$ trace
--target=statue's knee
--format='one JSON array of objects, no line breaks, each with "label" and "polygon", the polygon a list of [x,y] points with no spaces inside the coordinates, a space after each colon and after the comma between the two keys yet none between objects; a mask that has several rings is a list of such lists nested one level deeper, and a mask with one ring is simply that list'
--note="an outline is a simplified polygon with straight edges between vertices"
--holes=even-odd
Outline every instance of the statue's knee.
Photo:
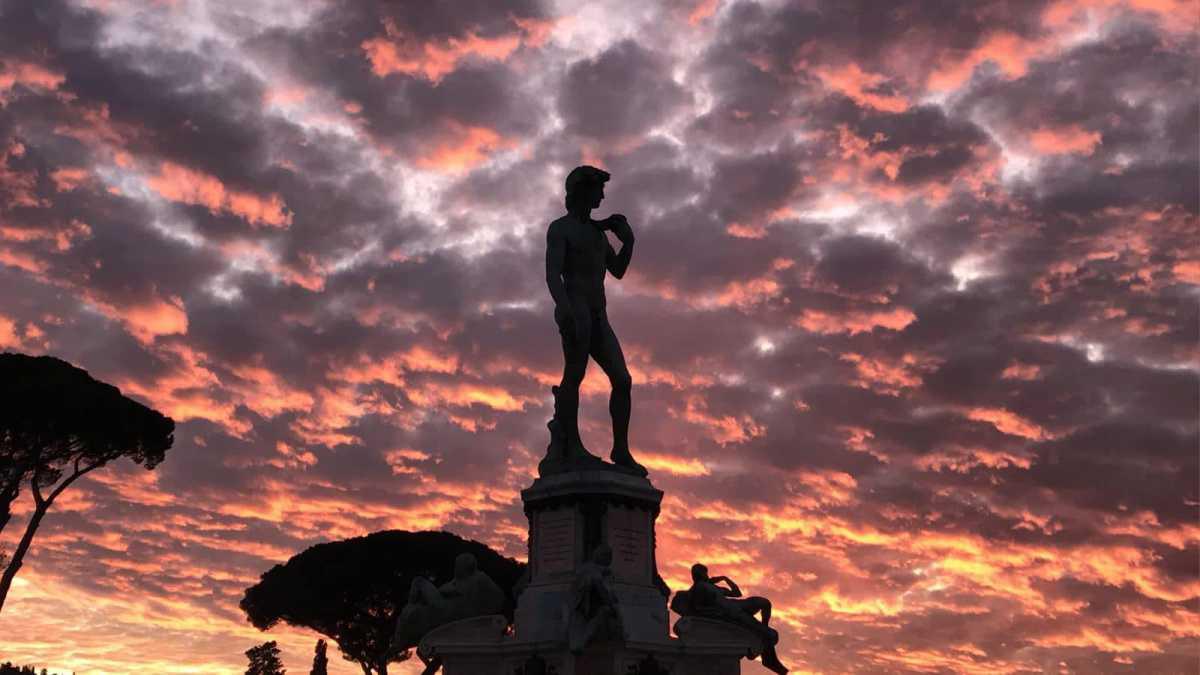
[{"label": "statue's knee", "polygon": [[565,393],[577,395],[582,382],[585,376],[585,369],[581,368],[568,368],[565,372],[562,381],[562,386],[569,390]]},{"label": "statue's knee", "polygon": [[613,390],[625,393],[630,393],[632,388],[632,380],[631,375],[626,371],[614,375],[611,382]]}]

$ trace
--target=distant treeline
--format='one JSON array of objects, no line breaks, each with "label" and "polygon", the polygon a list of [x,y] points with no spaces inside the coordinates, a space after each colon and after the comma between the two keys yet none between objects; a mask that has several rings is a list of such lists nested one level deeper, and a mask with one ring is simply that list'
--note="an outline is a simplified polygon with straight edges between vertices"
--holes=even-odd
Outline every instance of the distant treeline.
[{"label": "distant treeline", "polygon": [[40,671],[31,666],[18,666],[6,661],[0,665],[0,675],[49,675],[47,669],[43,667]]}]

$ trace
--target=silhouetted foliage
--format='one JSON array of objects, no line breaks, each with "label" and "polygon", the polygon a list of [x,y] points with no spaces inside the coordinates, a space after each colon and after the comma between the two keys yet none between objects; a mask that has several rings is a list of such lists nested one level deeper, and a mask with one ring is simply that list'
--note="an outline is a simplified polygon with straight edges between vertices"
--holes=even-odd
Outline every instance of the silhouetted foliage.
[{"label": "silhouetted foliage", "polygon": [[326,654],[327,648],[327,642],[323,639],[318,639],[315,648],[314,658],[312,667],[310,671],[310,675],[327,675],[328,659]]},{"label": "silhouetted foliage", "polygon": [[244,653],[249,660],[249,667],[244,675],[285,675],[286,671],[280,658],[280,654],[276,641],[269,641],[248,650]]},{"label": "silhouetted foliage", "polygon": [[122,395],[116,387],[93,379],[87,372],[54,357],[0,353],[0,530],[9,522],[11,506],[23,484],[28,484],[35,503],[23,536],[9,556],[0,584],[0,609],[42,519],[61,492],[80,477],[121,457],[127,457],[151,470],[162,460],[173,442],[174,421],[160,413]]},{"label": "silhouetted foliage", "polygon": [[[32,666],[17,666],[7,661],[0,664],[0,675],[38,675],[39,672]],[[48,670],[45,668],[41,668],[40,675],[48,675]]]},{"label": "silhouetted foliage", "polygon": [[240,605],[253,625],[264,631],[281,621],[293,626],[309,628],[335,641],[344,658],[359,664],[367,675],[387,675],[387,664],[405,660],[411,653],[390,654],[390,643],[397,617],[407,601],[413,578],[423,576],[441,585],[452,577],[454,558],[461,553],[474,553],[480,570],[489,575],[508,595],[506,611],[511,621],[512,588],[524,570],[524,564],[501,555],[485,545],[444,532],[381,531],[362,537],[315,545],[263,574],[259,583],[247,589]]}]

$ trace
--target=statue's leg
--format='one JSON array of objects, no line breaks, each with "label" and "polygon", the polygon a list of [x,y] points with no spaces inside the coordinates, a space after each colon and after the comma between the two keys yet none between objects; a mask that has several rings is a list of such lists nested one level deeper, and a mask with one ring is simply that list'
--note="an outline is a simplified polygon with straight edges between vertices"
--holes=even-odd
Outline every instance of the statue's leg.
[{"label": "statue's leg", "polygon": [[778,675],[785,675],[789,672],[786,666],[779,660],[776,649],[774,645],[764,645],[764,649],[761,662],[764,667]]},{"label": "statue's leg", "polygon": [[647,473],[645,469],[633,459],[629,449],[628,434],[631,414],[631,398],[632,380],[626,364],[620,344],[605,315],[602,313],[594,328],[597,337],[592,341],[591,354],[606,374],[610,382],[611,390],[609,407],[613,428],[613,445],[610,457],[614,463],[630,468],[643,475]]},{"label": "statue's leg", "polygon": [[[770,615],[770,603],[766,598],[754,596],[748,598],[732,599],[725,599],[723,603],[729,610],[728,619],[740,624],[761,636],[766,644],[775,644],[778,640],[778,632],[765,623]],[[754,616],[759,612],[764,613],[762,622]]]},{"label": "statue's leg", "polygon": [[563,441],[562,456],[566,459],[577,458],[598,459],[589,453],[583,444],[579,433],[578,422],[579,392],[580,386],[585,376],[588,363],[588,345],[591,341],[591,334],[594,329],[589,320],[582,341],[578,336],[573,322],[569,318],[565,318],[558,323],[562,342],[564,361],[564,371],[556,395],[556,419]]},{"label": "statue's leg", "polygon": [[410,586],[409,601],[410,604],[428,605],[434,605],[442,600],[441,594],[436,586],[429,579],[419,576],[415,576]]},{"label": "statue's leg", "polygon": [[756,614],[761,614],[761,623],[765,626],[769,626],[769,622],[771,615],[771,602],[766,598],[758,596],[752,596],[738,600],[732,600],[741,610],[752,617]]}]

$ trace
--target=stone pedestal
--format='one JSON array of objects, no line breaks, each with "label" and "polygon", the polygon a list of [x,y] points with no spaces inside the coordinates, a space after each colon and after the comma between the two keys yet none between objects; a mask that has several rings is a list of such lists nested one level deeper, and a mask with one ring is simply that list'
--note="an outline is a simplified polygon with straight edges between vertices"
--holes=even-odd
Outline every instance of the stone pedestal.
[{"label": "stone pedestal", "polygon": [[646,479],[609,470],[564,473],[537,479],[522,495],[530,525],[530,582],[518,599],[515,620],[515,633],[517,640],[564,640],[570,615],[571,589],[576,570],[602,542],[613,548],[612,572],[614,589],[619,599],[628,640],[665,641],[669,635],[666,588],[658,577],[655,556],[654,526],[663,494]]},{"label": "stone pedestal", "polygon": [[[417,650],[423,660],[441,659],[444,675],[738,675],[741,658],[756,652],[760,642],[751,632],[731,624],[694,618],[682,619],[676,626],[677,639],[670,636],[667,602],[669,591],[657,572],[655,545],[655,524],[663,494],[645,478],[614,470],[599,469],[560,473],[540,478],[521,494],[530,526],[529,551],[529,582],[519,594],[512,630],[506,630],[504,617],[478,617],[448,624],[428,633]],[[566,635],[572,612],[572,586],[578,569],[601,543],[612,547],[612,587],[618,601],[625,634],[590,643],[580,655],[569,653]]]}]

